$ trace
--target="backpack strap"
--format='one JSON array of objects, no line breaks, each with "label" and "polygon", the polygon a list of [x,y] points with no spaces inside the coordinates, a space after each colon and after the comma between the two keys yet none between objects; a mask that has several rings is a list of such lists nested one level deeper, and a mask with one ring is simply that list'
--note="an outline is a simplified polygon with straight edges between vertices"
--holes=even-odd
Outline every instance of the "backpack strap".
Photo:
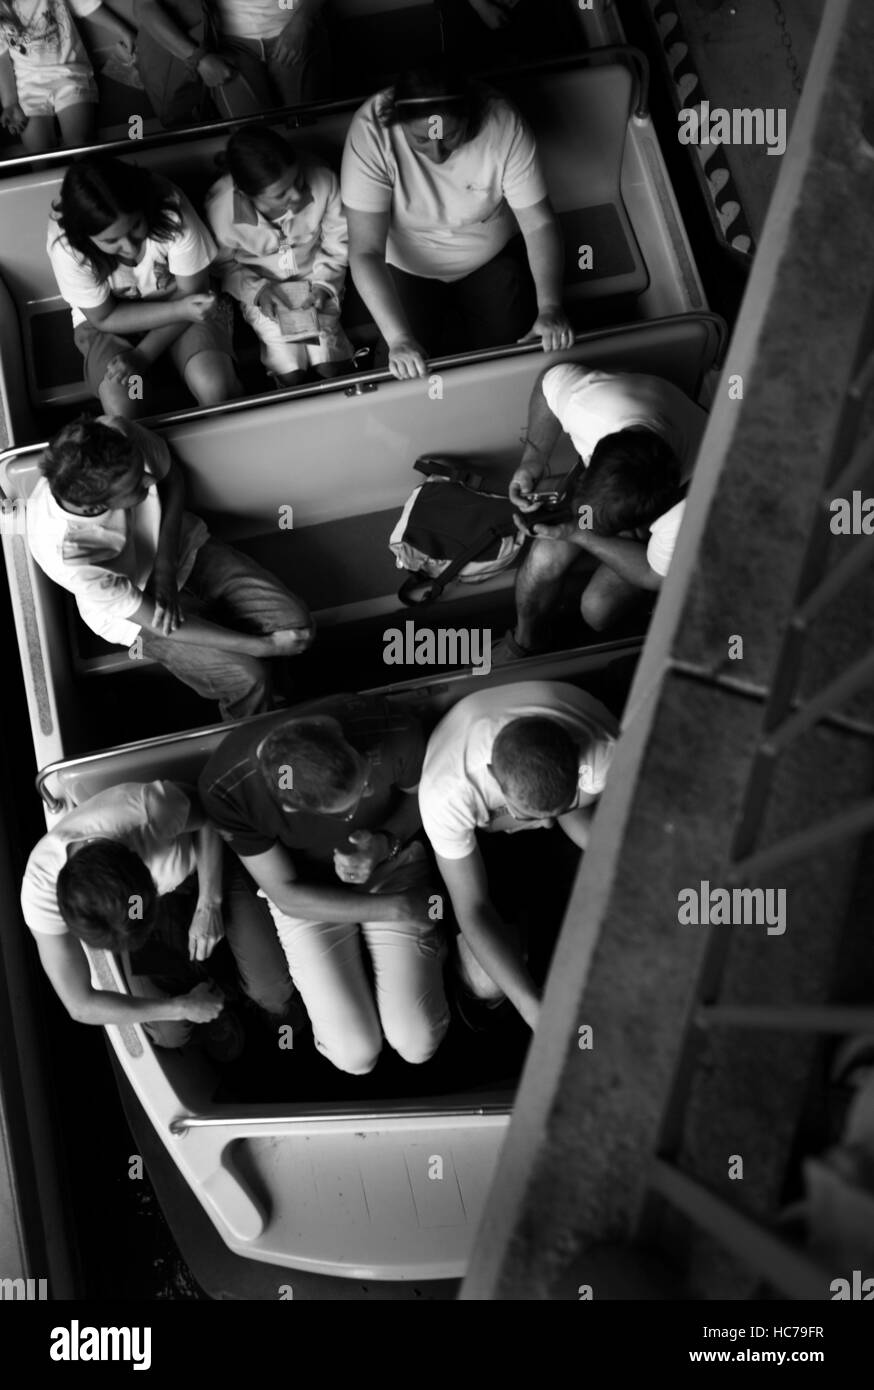
[{"label": "backpack strap", "polygon": [[467,564],[472,562],[490,546],[494,540],[499,540],[515,531],[515,524],[510,521],[501,526],[496,525],[483,532],[463,551],[452,560],[439,576],[431,577],[419,572],[410,576],[402,585],[398,594],[400,601],[409,607],[439,599],[447,586]]}]

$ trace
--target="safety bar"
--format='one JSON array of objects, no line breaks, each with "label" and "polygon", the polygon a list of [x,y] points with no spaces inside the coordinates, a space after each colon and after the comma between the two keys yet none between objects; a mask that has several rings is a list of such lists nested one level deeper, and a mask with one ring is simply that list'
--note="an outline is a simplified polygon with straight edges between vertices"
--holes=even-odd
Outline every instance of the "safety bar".
[{"label": "safety bar", "polygon": [[[319,118],[356,110],[374,92],[365,92],[336,101],[270,108],[254,116],[218,120],[167,131],[163,130],[136,140],[126,138],[35,154],[23,155],[0,161],[0,178],[21,169],[26,172],[62,166],[78,158],[98,153],[115,155],[137,150],[172,147],[269,121],[299,129],[316,124]],[[630,105],[635,118],[646,119],[649,112],[650,65],[645,52],[631,45],[607,45],[568,57],[550,59],[516,68],[509,67],[491,68],[475,75],[485,81],[541,75],[616,62],[624,63],[631,69],[635,82]]]},{"label": "safety bar", "polygon": [[[397,380],[387,369],[375,369],[352,376],[261,393],[209,406],[187,408],[179,411],[159,414],[143,419],[139,423],[155,428],[238,413],[287,400],[330,393],[356,396]],[[627,323],[575,334],[573,346],[578,347],[593,341],[611,340],[629,332],[650,328],[654,329],[694,321],[708,325],[716,337],[712,366],[720,364],[727,336],[727,327],[721,316],[708,312],[696,311],[692,314],[673,315]],[[427,370],[432,373],[542,352],[540,343],[533,339],[529,343],[507,345],[430,359]],[[0,465],[45,450],[48,440],[15,447],[0,454]]]},{"label": "safety bar", "polygon": [[428,1105],[421,1102],[387,1101],[382,1107],[371,1103],[366,1109],[354,1102],[333,1104],[313,1103],[291,1109],[287,1107],[217,1108],[207,1113],[178,1116],[169,1125],[170,1132],[178,1137],[194,1130],[211,1129],[273,1130],[278,1123],[304,1126],[316,1122],[380,1123],[389,1120],[432,1120],[438,1118],[497,1117],[511,1114],[513,1091],[507,1088],[506,1099],[483,1102],[455,1097]]}]

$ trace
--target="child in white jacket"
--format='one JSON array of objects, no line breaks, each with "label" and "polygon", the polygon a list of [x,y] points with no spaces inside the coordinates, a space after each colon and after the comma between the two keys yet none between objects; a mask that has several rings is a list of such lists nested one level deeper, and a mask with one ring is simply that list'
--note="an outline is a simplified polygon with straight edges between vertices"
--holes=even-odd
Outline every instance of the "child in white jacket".
[{"label": "child in white jacket", "polygon": [[[209,191],[206,201],[207,217],[220,251],[214,268],[222,274],[223,288],[241,303],[244,316],[261,340],[263,366],[284,386],[301,384],[311,367],[320,378],[339,376],[353,370],[353,349],[340,324],[340,311],[348,261],[348,239],[337,177],[329,168],[301,158],[281,136],[265,126],[241,129],[230,138],[225,157],[227,172]],[[286,325],[292,284],[296,290],[296,308],[315,310],[317,326],[310,341],[290,341],[279,320]]]}]

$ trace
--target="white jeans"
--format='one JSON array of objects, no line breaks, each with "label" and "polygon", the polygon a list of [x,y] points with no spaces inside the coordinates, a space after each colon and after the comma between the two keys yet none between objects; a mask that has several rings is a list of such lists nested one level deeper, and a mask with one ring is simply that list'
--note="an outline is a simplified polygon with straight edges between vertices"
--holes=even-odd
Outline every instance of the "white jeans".
[{"label": "white jeans", "polygon": [[352,360],[354,350],[341,325],[338,312],[327,309],[320,312],[319,321],[322,331],[318,343],[290,343],[282,341],[281,329],[275,320],[256,307],[243,305],[242,314],[262,342],[261,361],[268,371],[282,375],[320,364]]},{"label": "white jeans", "polygon": [[[443,964],[446,953],[442,925],[380,921],[376,902],[372,920],[359,923],[326,923],[291,917],[269,904],[290,971],[311,1019],[316,1048],[342,1071],[362,1075],[374,1069],[384,1039],[406,1062],[423,1063],[433,1055],[447,1031],[450,1019],[443,986]],[[415,842],[402,851],[397,859],[376,869],[367,888],[372,894],[397,893],[429,883],[429,870],[424,848]],[[361,946],[367,947],[374,968],[375,999],[365,972]]]}]

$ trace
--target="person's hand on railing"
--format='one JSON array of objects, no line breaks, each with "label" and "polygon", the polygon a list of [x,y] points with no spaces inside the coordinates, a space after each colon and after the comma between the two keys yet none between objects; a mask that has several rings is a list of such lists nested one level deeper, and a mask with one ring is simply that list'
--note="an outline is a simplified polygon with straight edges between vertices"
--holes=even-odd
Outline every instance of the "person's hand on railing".
[{"label": "person's hand on railing", "polygon": [[414,339],[408,336],[399,338],[388,344],[389,350],[388,367],[392,375],[401,380],[423,377],[426,372],[426,357],[421,345]]},{"label": "person's hand on railing", "polygon": [[563,350],[570,348],[574,340],[574,332],[569,320],[560,306],[551,306],[540,310],[534,323],[528,333],[518,341],[523,342],[539,337],[544,352]]},{"label": "person's hand on railing", "polygon": [[29,118],[17,101],[5,107],[0,115],[0,124],[10,133],[14,135],[21,134],[27,125]]}]

